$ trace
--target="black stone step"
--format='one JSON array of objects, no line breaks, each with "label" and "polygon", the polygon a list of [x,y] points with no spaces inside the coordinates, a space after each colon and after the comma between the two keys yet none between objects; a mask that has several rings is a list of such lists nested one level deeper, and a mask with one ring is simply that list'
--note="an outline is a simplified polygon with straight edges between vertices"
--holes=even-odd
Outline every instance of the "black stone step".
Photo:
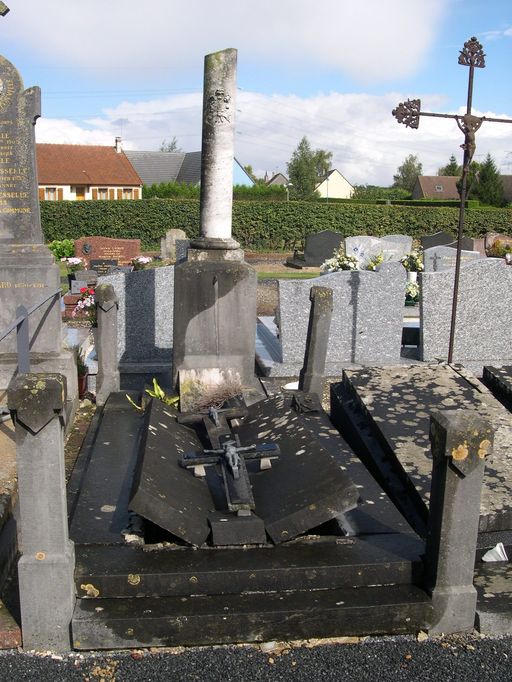
[{"label": "black stone step", "polygon": [[288,639],[378,634],[406,634],[429,628],[431,613],[431,602],[421,589],[410,586],[364,588],[236,595],[118,599],[84,599],[77,602],[72,622],[73,646],[77,649],[106,649],[156,646],[203,645]]},{"label": "black stone step", "polygon": [[188,548],[165,550],[145,551],[139,547],[76,546],[75,591],[79,597],[182,596],[194,594],[226,594],[253,591],[271,591],[385,585],[418,583],[422,573],[420,554],[424,551],[423,543],[414,536],[386,534],[361,538],[333,538],[315,542],[302,542],[279,546],[242,549],[197,549]]},{"label": "black stone step", "polygon": [[504,366],[499,368],[492,366],[485,366],[483,369],[483,382],[491,391],[495,397],[499,400],[512,412],[512,366]]}]

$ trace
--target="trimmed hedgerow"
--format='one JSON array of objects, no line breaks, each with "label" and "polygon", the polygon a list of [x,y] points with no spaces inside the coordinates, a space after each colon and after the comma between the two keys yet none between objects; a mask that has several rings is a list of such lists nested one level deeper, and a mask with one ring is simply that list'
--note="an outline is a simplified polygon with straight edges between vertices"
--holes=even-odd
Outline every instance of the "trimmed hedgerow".
[{"label": "trimmed hedgerow", "polygon": [[[328,229],[340,232],[345,236],[369,234],[376,236],[401,233],[417,238],[443,230],[456,234],[459,209],[439,206],[410,206],[304,202],[234,201],[233,206],[233,235],[246,250],[290,250],[308,234]],[[41,202],[42,227],[47,242],[57,239],[76,239],[80,237],[97,235],[122,238],[140,238],[144,249],[159,248],[160,239],[168,229],[176,228],[183,229],[189,237],[197,237],[199,228],[199,204],[197,200],[148,199],[136,201]],[[465,235],[477,237],[489,231],[512,233],[512,209],[482,208],[467,207],[465,215]]]}]

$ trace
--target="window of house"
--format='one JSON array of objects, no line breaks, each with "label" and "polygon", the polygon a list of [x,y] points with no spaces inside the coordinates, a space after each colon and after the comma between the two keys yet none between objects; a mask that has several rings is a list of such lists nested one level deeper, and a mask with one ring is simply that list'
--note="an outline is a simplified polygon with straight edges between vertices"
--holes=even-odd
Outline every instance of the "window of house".
[{"label": "window of house", "polygon": [[132,199],[133,197],[133,190],[130,188],[123,188],[122,193],[122,199]]},{"label": "window of house", "polygon": [[57,199],[57,191],[55,187],[46,187],[45,190],[45,199],[49,201],[56,201]]},{"label": "window of house", "polygon": [[443,186],[441,185],[436,185],[435,187],[435,191],[438,192],[442,192],[443,190]]},{"label": "window of house", "polygon": [[101,200],[108,200],[108,188],[98,188],[98,199]]}]

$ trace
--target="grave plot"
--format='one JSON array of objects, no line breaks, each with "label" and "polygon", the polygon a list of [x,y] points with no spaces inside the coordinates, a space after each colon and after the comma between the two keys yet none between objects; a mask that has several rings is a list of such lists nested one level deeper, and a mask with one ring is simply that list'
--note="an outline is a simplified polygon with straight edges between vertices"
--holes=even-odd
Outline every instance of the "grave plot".
[{"label": "grave plot", "polygon": [[480,516],[480,532],[505,531],[512,529],[512,503],[511,499],[512,462],[510,458],[510,444],[512,440],[512,416],[473,375],[462,368],[444,365],[417,365],[404,368],[369,368],[362,370],[345,370],[342,383],[332,386],[332,417],[335,424],[342,429],[350,443],[362,454],[367,465],[420,535],[425,535],[432,466],[429,437],[430,415],[433,411],[465,409],[488,419],[495,429],[494,451],[491,460],[487,462],[482,493]]}]

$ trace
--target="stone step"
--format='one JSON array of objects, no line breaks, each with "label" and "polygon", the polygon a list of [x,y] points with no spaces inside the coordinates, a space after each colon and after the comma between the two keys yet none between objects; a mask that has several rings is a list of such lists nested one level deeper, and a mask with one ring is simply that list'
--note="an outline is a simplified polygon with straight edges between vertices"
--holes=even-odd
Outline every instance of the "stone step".
[{"label": "stone step", "polygon": [[[486,563],[478,563],[475,573],[474,583],[478,594],[476,618],[476,627],[482,633],[488,635],[499,635],[512,633],[512,562]],[[510,547],[506,547],[507,553],[511,557]]]},{"label": "stone step", "polygon": [[430,626],[431,602],[423,591],[414,586],[394,586],[327,590],[184,597],[159,597],[116,599],[84,599],[77,602],[72,622],[73,647],[80,650],[127,648],[155,646],[204,645],[320,637],[415,633]]},{"label": "stone step", "polygon": [[76,546],[75,591],[79,597],[96,597],[187,596],[193,594],[227,594],[254,591],[269,592],[283,590],[314,589],[419,583],[422,571],[421,555],[424,544],[413,535],[385,535],[360,538],[328,538],[315,542],[302,542],[273,547],[255,547],[248,549],[200,549],[186,548],[166,550],[145,551],[140,547],[98,546]]}]

